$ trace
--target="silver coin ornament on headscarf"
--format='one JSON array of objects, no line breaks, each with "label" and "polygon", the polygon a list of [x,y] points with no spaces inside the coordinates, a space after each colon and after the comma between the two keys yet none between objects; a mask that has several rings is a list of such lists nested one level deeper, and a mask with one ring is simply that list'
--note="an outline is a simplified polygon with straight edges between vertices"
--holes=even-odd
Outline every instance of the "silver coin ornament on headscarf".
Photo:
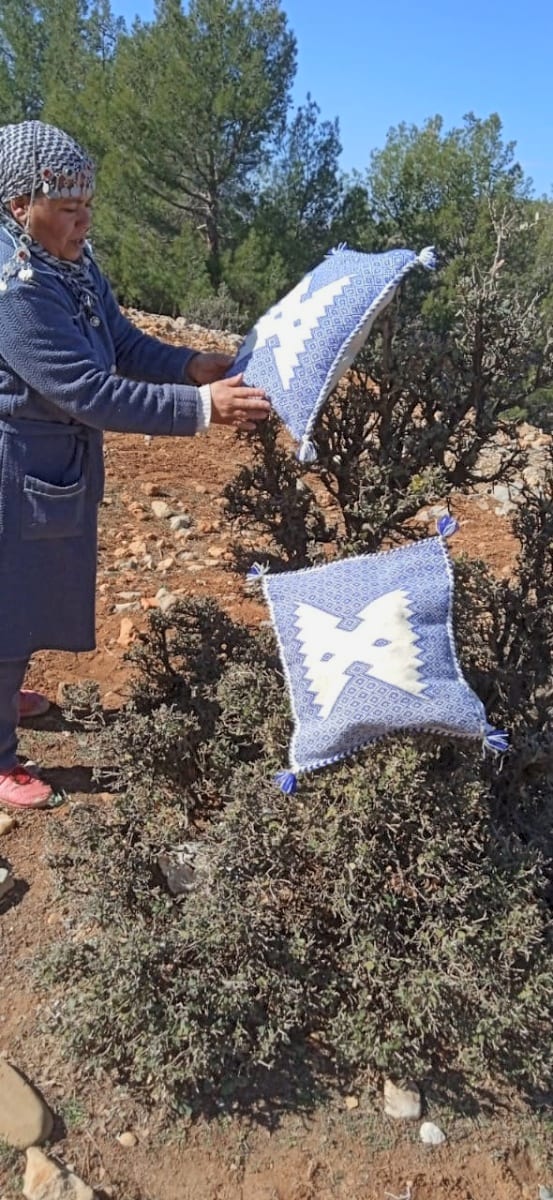
[{"label": "silver coin ornament on headscarf", "polygon": [[85,150],[68,134],[56,127],[39,121],[25,121],[0,127],[0,203],[4,206],[17,197],[43,194],[52,199],[66,198],[85,199],[92,197],[95,185],[95,167]]}]

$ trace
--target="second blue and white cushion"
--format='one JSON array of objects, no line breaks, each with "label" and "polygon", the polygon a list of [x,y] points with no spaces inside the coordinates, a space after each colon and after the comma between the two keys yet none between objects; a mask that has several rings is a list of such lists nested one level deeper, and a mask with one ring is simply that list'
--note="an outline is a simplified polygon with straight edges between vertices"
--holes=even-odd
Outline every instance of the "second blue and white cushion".
[{"label": "second blue and white cushion", "polygon": [[478,739],[495,752],[506,749],[506,736],[489,725],[482,703],[464,679],[457,656],[452,625],[453,575],[443,538],[454,532],[457,524],[448,516],[439,523],[439,535],[400,549],[336,561],[317,568],[274,574],[253,568],[250,578],[260,578],[271,613],[288,685],[294,719],[289,772],[283,772],[278,780],[285,791],[295,791],[297,774],[329,765],[389,734],[400,731],[423,731]]}]

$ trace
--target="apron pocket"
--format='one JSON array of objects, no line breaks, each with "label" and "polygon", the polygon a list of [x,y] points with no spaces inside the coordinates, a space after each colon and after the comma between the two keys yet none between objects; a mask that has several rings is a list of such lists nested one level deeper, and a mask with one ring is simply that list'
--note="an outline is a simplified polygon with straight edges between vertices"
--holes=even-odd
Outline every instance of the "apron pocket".
[{"label": "apron pocket", "polygon": [[27,475],[24,479],[22,525],[22,539],[27,540],[65,538],[83,535],[86,491],[86,482],[84,475],[74,483],[67,486],[57,486]]}]

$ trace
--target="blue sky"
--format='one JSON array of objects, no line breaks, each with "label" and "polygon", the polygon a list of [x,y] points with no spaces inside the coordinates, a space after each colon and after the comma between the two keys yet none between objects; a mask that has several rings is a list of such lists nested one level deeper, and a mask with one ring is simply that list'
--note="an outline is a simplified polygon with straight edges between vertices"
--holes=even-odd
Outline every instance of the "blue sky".
[{"label": "blue sky", "polygon": [[[464,114],[473,110],[480,118],[498,111],[503,121],[505,137],[517,142],[517,156],[527,174],[533,178],[537,194],[550,193],[553,182],[553,5],[550,0],[461,0],[324,0],[283,0],[282,6],[298,42],[298,68],[293,101],[299,105],[309,91],[320,106],[323,118],[339,117],[343,152],[341,164],[345,170],[366,168],[372,148],[382,146],[389,127],[402,121],[418,124],[439,111],[449,127],[460,124]],[[146,21],[153,17],[154,0],[112,0],[114,12],[131,22],[136,14]]]}]

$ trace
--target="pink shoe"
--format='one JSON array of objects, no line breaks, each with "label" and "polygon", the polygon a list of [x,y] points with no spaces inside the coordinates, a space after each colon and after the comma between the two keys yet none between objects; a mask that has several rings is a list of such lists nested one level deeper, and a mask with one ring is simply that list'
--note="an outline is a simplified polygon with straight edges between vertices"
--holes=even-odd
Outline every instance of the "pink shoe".
[{"label": "pink shoe", "polygon": [[53,792],[51,788],[25,767],[19,764],[7,771],[0,771],[0,807],[5,807],[22,810],[42,808],[47,806],[53,798]]},{"label": "pink shoe", "polygon": [[19,720],[39,717],[46,714],[50,707],[50,703],[47,697],[35,691],[22,689],[19,694]]}]

